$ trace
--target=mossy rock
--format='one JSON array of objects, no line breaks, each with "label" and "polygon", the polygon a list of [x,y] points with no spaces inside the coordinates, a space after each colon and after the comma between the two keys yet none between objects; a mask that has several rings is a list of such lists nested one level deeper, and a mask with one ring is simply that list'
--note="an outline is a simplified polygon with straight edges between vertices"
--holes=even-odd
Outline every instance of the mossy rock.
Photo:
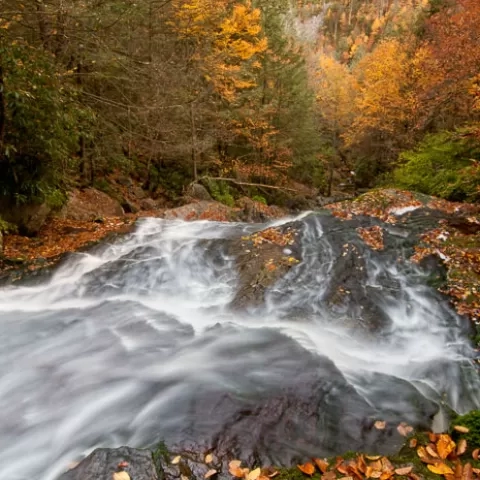
[{"label": "mossy rock", "polygon": [[[452,438],[457,442],[460,438],[464,438],[467,442],[467,452],[470,452],[476,448],[480,448],[480,410],[475,410],[464,415],[455,417],[452,422]],[[458,432],[453,428],[456,426],[461,426],[469,428],[469,433],[462,433]]]}]

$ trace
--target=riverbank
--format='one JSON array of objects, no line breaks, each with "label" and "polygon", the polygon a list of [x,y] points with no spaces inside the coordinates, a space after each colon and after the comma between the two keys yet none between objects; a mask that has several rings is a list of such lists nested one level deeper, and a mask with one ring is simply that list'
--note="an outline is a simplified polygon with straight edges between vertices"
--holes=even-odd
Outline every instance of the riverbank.
[{"label": "riverbank", "polygon": [[[479,442],[480,434],[480,412],[476,411],[461,417],[454,418],[448,431],[443,433],[423,432],[414,432],[411,427],[404,423],[397,425],[396,429],[405,439],[403,445],[395,455],[379,455],[374,452],[350,452],[328,458],[318,457],[306,458],[291,467],[260,464],[256,460],[242,461],[209,449],[204,451],[193,448],[186,450],[171,448],[162,443],[152,450],[123,447],[116,449],[97,449],[81,462],[72,464],[70,469],[61,476],[61,480],[162,480],[202,480],[210,478],[214,480],[269,480],[275,478],[279,480],[343,480],[388,479],[433,480],[442,478],[448,480],[474,480],[480,478]],[[378,420],[373,427],[382,430],[391,427]]]}]

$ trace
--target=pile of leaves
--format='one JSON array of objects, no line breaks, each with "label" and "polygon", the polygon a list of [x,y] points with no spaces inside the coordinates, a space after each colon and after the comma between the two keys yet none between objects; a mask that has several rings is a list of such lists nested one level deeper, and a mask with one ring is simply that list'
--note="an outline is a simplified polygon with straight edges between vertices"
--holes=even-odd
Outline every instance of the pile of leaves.
[{"label": "pile of leaves", "polygon": [[358,234],[367,245],[374,250],[384,250],[383,233],[383,229],[379,226],[373,226],[368,228],[362,228],[360,227],[356,230]]},{"label": "pile of leaves", "polygon": [[298,233],[296,230],[290,227],[283,231],[279,228],[271,227],[256,233],[250,236],[242,237],[242,240],[246,241],[250,241],[255,248],[264,243],[269,243],[284,247],[295,244],[295,237]]},{"label": "pile of leaves", "polygon": [[4,242],[4,248],[1,266],[3,271],[14,269],[21,265],[32,271],[52,265],[57,262],[60,256],[65,253],[75,251],[95,243],[113,233],[124,233],[130,230],[138,215],[131,215],[123,217],[111,217],[94,221],[77,221],[65,219],[54,218],[42,227],[37,237],[28,237],[17,235],[6,235]]}]

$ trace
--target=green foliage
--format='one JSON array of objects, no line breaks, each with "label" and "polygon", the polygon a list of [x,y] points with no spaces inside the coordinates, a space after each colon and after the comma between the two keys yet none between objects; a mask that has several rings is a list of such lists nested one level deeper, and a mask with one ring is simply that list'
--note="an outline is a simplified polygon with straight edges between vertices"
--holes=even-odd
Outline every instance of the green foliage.
[{"label": "green foliage", "polygon": [[16,233],[18,229],[17,230],[17,226],[4,220],[0,217],[0,233]]},{"label": "green foliage", "polygon": [[266,205],[267,205],[267,201],[264,196],[258,195],[254,195],[252,198],[252,200],[263,204]]},{"label": "green foliage", "polygon": [[231,188],[226,182],[220,181],[209,180],[207,185],[210,193],[213,199],[230,207],[233,207],[235,204],[235,200],[231,192]]},{"label": "green foliage", "polygon": [[57,187],[63,184],[68,171],[75,165],[73,158],[78,148],[78,141],[87,111],[78,107],[76,100],[76,94],[61,77],[61,73],[57,69],[52,56],[38,49],[19,43],[8,43],[0,38],[0,61],[4,73],[6,118],[5,123],[5,134],[0,152],[0,195],[9,197],[19,203],[44,200],[48,197],[54,197],[54,203],[58,200]]},{"label": "green foliage", "polygon": [[393,181],[395,186],[456,201],[475,200],[479,197],[478,187],[480,179],[480,170],[476,162],[480,159],[480,144],[474,140],[464,132],[444,132],[427,136],[416,149],[405,152],[400,155],[401,164],[393,173]]}]

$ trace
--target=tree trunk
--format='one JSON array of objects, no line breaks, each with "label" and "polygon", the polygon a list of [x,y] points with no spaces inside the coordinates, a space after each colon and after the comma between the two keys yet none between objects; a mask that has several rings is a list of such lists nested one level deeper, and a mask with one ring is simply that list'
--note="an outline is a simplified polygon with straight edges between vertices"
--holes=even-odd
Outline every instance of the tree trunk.
[{"label": "tree trunk", "polygon": [[4,150],[3,148],[5,132],[6,116],[6,110],[5,91],[3,67],[0,64],[0,162],[4,161]]},{"label": "tree trunk", "polygon": [[198,182],[197,159],[197,147],[196,130],[194,112],[194,107],[193,102],[190,105],[190,111],[191,133],[191,146],[192,156],[193,170],[194,182]]}]

